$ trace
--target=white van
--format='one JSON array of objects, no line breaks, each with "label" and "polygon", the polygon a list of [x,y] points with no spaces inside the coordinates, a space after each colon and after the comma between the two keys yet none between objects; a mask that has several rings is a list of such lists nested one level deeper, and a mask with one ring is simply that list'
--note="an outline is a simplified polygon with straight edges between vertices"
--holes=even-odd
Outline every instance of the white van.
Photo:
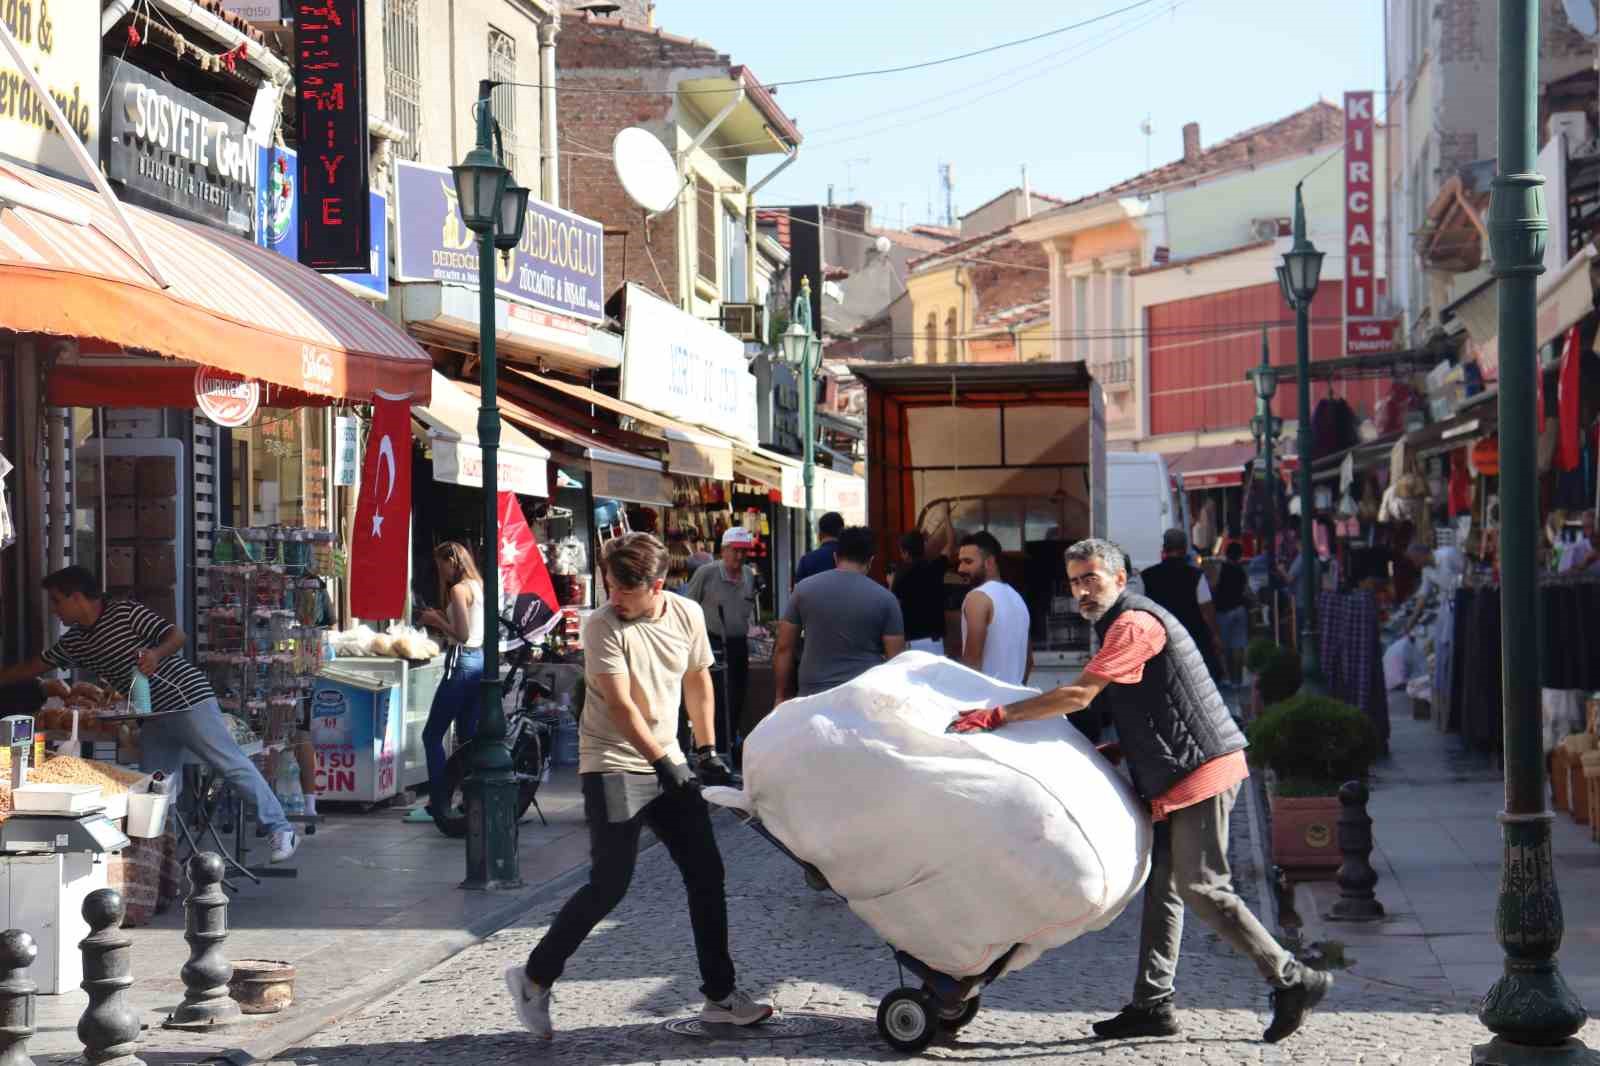
[{"label": "white van", "polygon": [[1171,485],[1164,456],[1158,453],[1107,451],[1106,456],[1107,491],[1107,537],[1127,552],[1136,571],[1160,562],[1163,532],[1176,526],[1173,510]]}]

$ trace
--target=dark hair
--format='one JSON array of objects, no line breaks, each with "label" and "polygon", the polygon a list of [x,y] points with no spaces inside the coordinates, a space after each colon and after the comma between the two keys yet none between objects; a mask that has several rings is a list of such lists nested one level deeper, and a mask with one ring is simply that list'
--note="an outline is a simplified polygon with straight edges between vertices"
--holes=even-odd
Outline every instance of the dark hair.
[{"label": "dark hair", "polygon": [[1002,547],[994,535],[985,530],[972,533],[964,536],[960,543],[959,547],[975,546],[985,558],[998,558],[1002,553]]},{"label": "dark hair", "polygon": [[818,521],[817,528],[819,535],[839,538],[846,527],[844,518],[838,512],[829,512],[822,515]]},{"label": "dark hair", "polygon": [[603,564],[611,581],[623,588],[638,588],[665,578],[669,567],[670,558],[665,545],[650,533],[630,533],[621,536],[607,544],[603,556]]},{"label": "dark hair", "polygon": [[867,565],[875,555],[876,545],[874,535],[868,527],[844,527],[838,534],[837,558],[861,565]]},{"label": "dark hair", "polygon": [[1064,562],[1090,562],[1098,560],[1108,575],[1114,577],[1118,571],[1128,571],[1131,575],[1131,564],[1125,552],[1118,546],[1108,540],[1097,538],[1090,538],[1073,543],[1064,554]]},{"label": "dark hair", "polygon": [[1232,541],[1228,545],[1225,551],[1226,558],[1231,561],[1236,562],[1242,558],[1244,553],[1243,545],[1238,541]]},{"label": "dark hair", "polygon": [[54,572],[43,579],[42,586],[46,591],[56,592],[65,597],[81,594],[90,600],[98,601],[103,600],[104,596],[99,580],[93,572],[83,566],[73,565]]},{"label": "dark hair", "polygon": [[899,542],[902,551],[910,560],[921,560],[926,555],[926,535],[920,531],[911,531],[902,535]]},{"label": "dark hair", "polygon": [[1186,552],[1189,546],[1188,536],[1180,529],[1169,529],[1163,535],[1162,548],[1163,552]]}]

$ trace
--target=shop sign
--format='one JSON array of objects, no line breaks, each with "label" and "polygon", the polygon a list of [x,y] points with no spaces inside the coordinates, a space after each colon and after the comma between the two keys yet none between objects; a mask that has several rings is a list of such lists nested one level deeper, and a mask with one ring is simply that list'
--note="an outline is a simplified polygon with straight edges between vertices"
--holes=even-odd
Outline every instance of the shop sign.
[{"label": "shop sign", "polygon": [[[604,321],[603,228],[599,223],[530,198],[523,238],[509,257],[496,256],[496,293],[556,313],[595,322]],[[448,170],[402,161],[396,164],[397,278],[402,280],[451,282],[476,287],[479,279],[478,238],[462,221],[452,176]]]},{"label": "shop sign", "polygon": [[591,491],[595,499],[613,499],[654,505],[668,503],[671,495],[664,491],[662,473],[658,470],[596,460],[591,460]]},{"label": "shop sign", "polygon": [[355,485],[359,442],[358,432],[359,428],[358,420],[354,416],[337,415],[334,421],[334,459],[333,484],[339,487],[350,487]]},{"label": "shop sign", "polygon": [[1364,319],[1369,319],[1376,313],[1375,242],[1374,108],[1374,92],[1345,92],[1345,144],[1343,153],[1345,173],[1345,253],[1344,306],[1346,353],[1355,354],[1359,351],[1388,350],[1357,347]]},{"label": "shop sign", "polygon": [[294,5],[298,144],[308,147],[308,164],[299,181],[299,260],[306,265],[330,273],[363,273],[371,270],[370,249],[373,233],[369,215],[368,118],[365,90],[363,0],[297,0]]},{"label": "shop sign", "polygon": [[1374,320],[1348,322],[1346,342],[1346,355],[1358,355],[1390,352],[1395,350],[1395,341],[1397,333],[1397,323],[1393,320],[1384,321]]},{"label": "shop sign", "polygon": [[[0,0],[0,16],[18,45],[23,58],[64,114],[71,133],[96,156],[100,84],[100,3],[96,0]],[[46,106],[6,49],[0,49],[0,154],[74,176],[81,175],[81,167],[48,114]]]},{"label": "shop sign", "polygon": [[259,408],[261,387],[259,382],[204,366],[196,367],[194,388],[197,406],[213,423],[226,428],[241,428],[249,423]]},{"label": "shop sign", "polygon": [[130,200],[246,235],[251,233],[259,147],[248,134],[246,123],[114,57],[105,62],[102,78],[109,87],[105,120],[107,131],[106,169],[108,177],[124,186]]},{"label": "shop sign", "polygon": [[[259,148],[255,216],[256,243],[291,259],[299,260],[299,204],[297,190],[299,183],[298,155],[294,150],[275,146]],[[387,299],[389,292],[389,269],[387,239],[387,195],[370,191],[368,200],[371,232],[370,269],[363,273],[348,273],[339,275],[344,282],[368,290],[381,299]]]},{"label": "shop sign", "polygon": [[281,0],[221,0],[221,7],[228,13],[251,22],[280,22],[285,20],[284,5]]},{"label": "shop sign", "polygon": [[755,445],[758,439],[756,380],[749,370],[741,340],[631,284],[627,286],[621,397],[624,401]]}]

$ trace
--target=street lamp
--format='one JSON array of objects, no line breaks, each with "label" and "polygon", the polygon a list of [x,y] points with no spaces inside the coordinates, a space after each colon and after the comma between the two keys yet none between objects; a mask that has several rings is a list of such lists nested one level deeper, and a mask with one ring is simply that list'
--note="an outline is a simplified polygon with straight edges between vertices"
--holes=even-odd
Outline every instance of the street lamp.
[{"label": "street lamp", "polygon": [[1300,507],[1301,595],[1306,608],[1299,612],[1299,635],[1302,669],[1302,687],[1311,693],[1323,690],[1315,623],[1318,578],[1313,523],[1309,313],[1319,282],[1323,254],[1308,240],[1301,184],[1296,184],[1293,228],[1294,244],[1283,256],[1283,264],[1276,269],[1282,291],[1296,317],[1298,419],[1297,447]]},{"label": "street lamp", "polygon": [[1574,1037],[1587,1020],[1584,1008],[1562,977],[1555,957],[1565,932],[1551,853],[1552,812],[1547,807],[1541,716],[1539,627],[1528,622],[1539,617],[1540,602],[1536,555],[1539,532],[1537,451],[1534,418],[1537,365],[1536,293],[1548,228],[1536,158],[1539,27],[1537,0],[1499,0],[1499,155],[1489,215],[1492,268],[1499,290],[1499,348],[1501,363],[1499,409],[1501,529],[1500,538],[1505,809],[1500,816],[1503,845],[1502,869],[1497,902],[1496,933],[1505,955],[1503,973],[1480,1003],[1479,1019],[1496,1037],[1473,1049],[1473,1062],[1497,1064],[1593,1060]]},{"label": "street lamp", "polygon": [[497,458],[500,430],[497,404],[495,249],[509,252],[522,240],[529,190],[510,184],[510,175],[492,144],[498,136],[491,109],[492,80],[480,81],[476,144],[460,164],[451,168],[463,222],[478,237],[480,322],[479,339],[481,401],[477,431],[483,456],[484,538],[484,654],[479,727],[468,752],[468,775],[463,785],[467,817],[466,878],[462,887],[472,889],[508,889],[520,886],[516,797],[519,788],[506,742],[507,724],[502,703],[499,657],[500,640],[498,484]]},{"label": "street lamp", "polygon": [[1271,403],[1277,388],[1277,371],[1270,362],[1267,326],[1263,326],[1261,364],[1246,371],[1256,391],[1258,413],[1251,421],[1252,432],[1258,439],[1261,456],[1261,474],[1267,502],[1266,549],[1267,592],[1272,608],[1272,624],[1275,638],[1278,630],[1278,604],[1275,586],[1276,571],[1275,548],[1277,496],[1273,465],[1273,444],[1281,429],[1281,419],[1272,414]]},{"label": "street lamp", "polygon": [[821,344],[812,331],[809,277],[802,277],[801,291],[794,301],[790,324],[781,337],[780,342],[783,358],[797,373],[801,386],[801,403],[800,418],[803,441],[803,476],[805,503],[805,548],[811,551],[814,534],[812,524],[815,465],[815,400],[814,396],[816,365],[820,360]]}]

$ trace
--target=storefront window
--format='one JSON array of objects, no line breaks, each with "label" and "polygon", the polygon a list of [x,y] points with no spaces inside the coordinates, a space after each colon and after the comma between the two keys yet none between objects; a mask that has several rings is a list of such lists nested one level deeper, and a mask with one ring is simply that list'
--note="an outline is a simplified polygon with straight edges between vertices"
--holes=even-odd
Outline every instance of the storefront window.
[{"label": "storefront window", "polygon": [[327,410],[310,408],[297,410],[262,410],[248,426],[232,431],[231,524],[242,527],[280,525],[324,529],[331,528],[326,473]]}]

